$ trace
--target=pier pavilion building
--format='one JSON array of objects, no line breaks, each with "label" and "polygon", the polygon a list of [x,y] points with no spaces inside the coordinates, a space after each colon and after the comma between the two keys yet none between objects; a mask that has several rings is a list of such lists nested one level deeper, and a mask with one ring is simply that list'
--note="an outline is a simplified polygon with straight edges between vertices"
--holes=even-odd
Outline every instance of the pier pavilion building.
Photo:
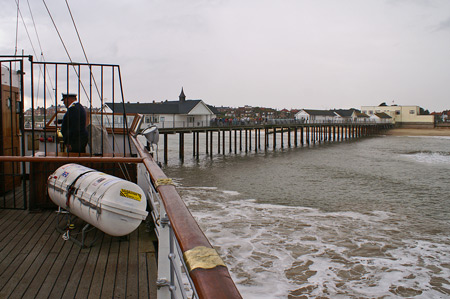
[{"label": "pier pavilion building", "polygon": [[201,127],[210,126],[211,120],[215,119],[218,112],[216,108],[207,104],[200,99],[194,100],[187,100],[182,87],[182,89],[178,101],[170,101],[147,103],[131,103],[129,102],[124,104],[120,103],[105,103],[106,109],[108,109],[114,113],[123,113],[125,108],[126,114],[131,114],[138,113],[144,115],[144,124],[152,124],[162,128],[189,127]]}]

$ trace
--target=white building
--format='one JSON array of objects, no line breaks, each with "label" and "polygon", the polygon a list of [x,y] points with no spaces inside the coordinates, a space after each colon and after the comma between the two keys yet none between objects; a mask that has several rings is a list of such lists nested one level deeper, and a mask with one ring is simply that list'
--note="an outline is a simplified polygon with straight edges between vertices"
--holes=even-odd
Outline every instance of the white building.
[{"label": "white building", "polygon": [[365,113],[355,110],[354,110],[351,116],[352,121],[358,123],[363,123],[370,122],[370,117]]},{"label": "white building", "polygon": [[393,120],[393,123],[398,126],[409,127],[434,127],[434,115],[420,115],[420,106],[399,106],[395,105],[391,106],[383,105],[381,106],[362,106],[361,111],[372,117],[374,114],[383,112],[390,116]]},{"label": "white building", "polygon": [[306,123],[327,123],[334,122],[336,115],[335,113],[329,110],[319,110],[303,109],[296,113],[295,115],[295,119],[298,120],[302,121]]},{"label": "white building", "polygon": [[381,113],[374,113],[374,114],[370,116],[370,120],[377,123],[384,123],[389,124],[393,122],[393,118],[384,112],[379,112]]},{"label": "white building", "polygon": [[179,101],[167,101],[156,103],[128,103],[124,104],[120,103],[106,103],[106,105],[113,113],[123,113],[124,107],[127,114],[131,113],[132,114],[136,113],[144,115],[144,124],[150,124],[155,125],[161,128],[190,127],[196,127],[209,126],[212,119],[216,117],[217,112],[215,108],[206,104],[201,100],[187,100],[186,101],[183,88],[179,97]]}]

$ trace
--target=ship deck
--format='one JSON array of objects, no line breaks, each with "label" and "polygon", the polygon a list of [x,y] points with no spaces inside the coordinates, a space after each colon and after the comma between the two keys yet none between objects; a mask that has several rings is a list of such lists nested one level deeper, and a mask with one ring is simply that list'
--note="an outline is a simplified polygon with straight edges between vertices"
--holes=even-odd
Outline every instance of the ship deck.
[{"label": "ship deck", "polygon": [[[82,248],[73,242],[63,240],[62,233],[56,230],[58,223],[62,216],[54,211],[48,210],[36,212],[31,212],[24,210],[8,210],[0,209],[0,298],[135,298],[156,298],[156,255],[152,234],[147,231],[144,223],[136,230],[127,237],[111,237],[94,228],[86,234],[86,245],[96,240],[91,248]],[[77,220],[74,229],[70,231],[71,236],[80,239],[80,232],[84,224]],[[64,217],[61,223],[64,228]]]}]

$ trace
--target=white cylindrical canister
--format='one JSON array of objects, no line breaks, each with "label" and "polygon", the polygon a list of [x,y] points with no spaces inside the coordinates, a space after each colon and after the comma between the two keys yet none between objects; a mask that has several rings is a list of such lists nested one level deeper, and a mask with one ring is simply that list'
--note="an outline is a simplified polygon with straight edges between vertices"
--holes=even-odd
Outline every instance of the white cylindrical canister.
[{"label": "white cylindrical canister", "polygon": [[106,174],[87,167],[76,164],[66,164],[55,171],[48,179],[48,193],[50,198],[54,203],[63,208],[106,233],[112,236],[124,236],[134,231],[147,216],[147,200],[144,192],[137,184]]}]

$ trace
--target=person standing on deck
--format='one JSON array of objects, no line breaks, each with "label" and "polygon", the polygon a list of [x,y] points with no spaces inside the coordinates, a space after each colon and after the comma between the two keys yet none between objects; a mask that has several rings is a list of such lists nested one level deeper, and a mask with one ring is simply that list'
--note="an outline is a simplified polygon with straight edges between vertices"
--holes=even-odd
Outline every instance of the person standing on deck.
[{"label": "person standing on deck", "polygon": [[67,148],[67,152],[81,153],[85,153],[85,149],[88,141],[88,132],[86,128],[86,113],[84,108],[77,100],[77,94],[62,94],[62,100],[67,108],[67,111],[64,116],[62,123],[61,132],[63,136],[63,141]]}]

